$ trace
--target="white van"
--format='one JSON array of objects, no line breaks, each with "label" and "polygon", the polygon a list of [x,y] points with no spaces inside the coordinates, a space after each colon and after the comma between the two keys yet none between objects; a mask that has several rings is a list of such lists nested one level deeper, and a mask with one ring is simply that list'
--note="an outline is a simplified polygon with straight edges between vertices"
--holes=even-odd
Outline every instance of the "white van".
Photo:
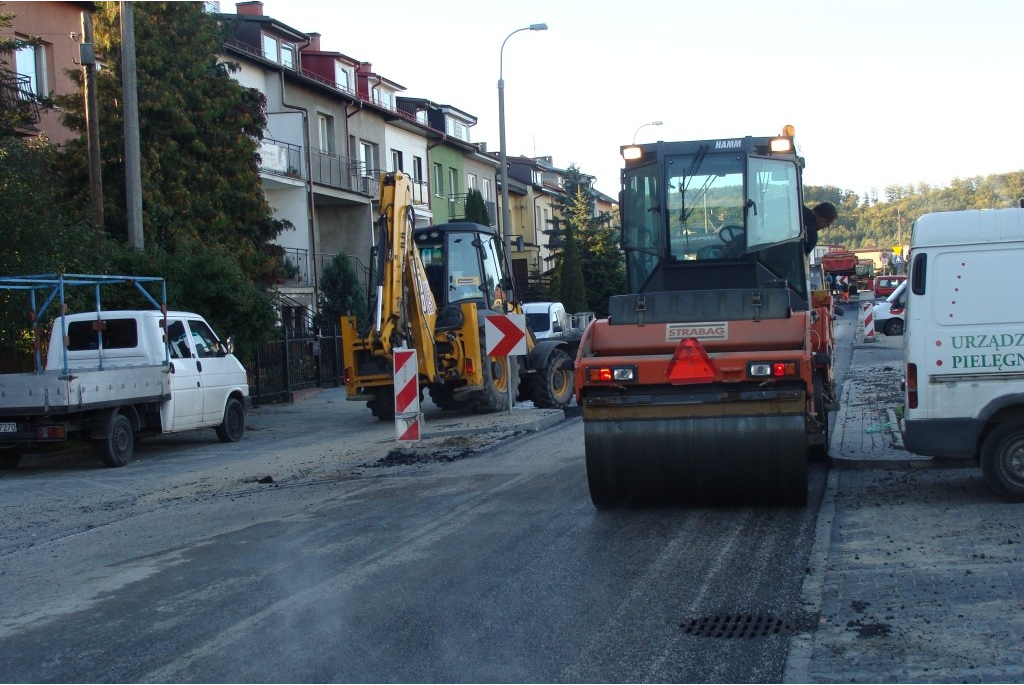
[{"label": "white van", "polygon": [[994,490],[1014,500],[1024,501],[1024,314],[1018,289],[1010,285],[1024,264],[1024,208],[933,213],[924,215],[914,224],[911,245],[904,342],[905,380],[904,445],[915,454],[954,458],[973,458],[979,463],[985,479]]}]

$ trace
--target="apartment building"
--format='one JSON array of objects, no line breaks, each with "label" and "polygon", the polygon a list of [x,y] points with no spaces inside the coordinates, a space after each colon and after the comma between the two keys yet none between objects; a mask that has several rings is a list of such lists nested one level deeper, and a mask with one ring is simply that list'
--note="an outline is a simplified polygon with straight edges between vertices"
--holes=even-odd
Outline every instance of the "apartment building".
[{"label": "apartment building", "polygon": [[268,125],[261,153],[261,176],[266,196],[278,219],[288,219],[296,228],[277,239],[289,259],[289,269],[277,287],[287,301],[282,316],[296,322],[315,310],[318,275],[325,263],[339,253],[348,254],[365,278],[374,237],[380,173],[400,170],[413,178],[416,225],[423,226],[464,218],[465,196],[474,187],[493,203],[497,163],[470,141],[470,131],[477,118],[452,106],[403,95],[407,88],[374,70],[372,64],[326,48],[320,33],[305,33],[263,14],[263,2],[237,2],[235,15],[221,14],[234,25],[234,38],[225,44],[225,57],[242,65],[235,76],[242,84],[262,92],[267,98]]}]

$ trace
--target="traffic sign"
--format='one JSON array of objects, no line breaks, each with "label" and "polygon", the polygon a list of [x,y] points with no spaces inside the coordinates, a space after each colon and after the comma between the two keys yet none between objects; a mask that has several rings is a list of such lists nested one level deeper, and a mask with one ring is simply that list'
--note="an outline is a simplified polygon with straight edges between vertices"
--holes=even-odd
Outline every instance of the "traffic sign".
[{"label": "traffic sign", "polygon": [[527,353],[526,334],[526,316],[520,314],[491,315],[485,318],[485,347],[487,356],[498,356],[523,355]]}]

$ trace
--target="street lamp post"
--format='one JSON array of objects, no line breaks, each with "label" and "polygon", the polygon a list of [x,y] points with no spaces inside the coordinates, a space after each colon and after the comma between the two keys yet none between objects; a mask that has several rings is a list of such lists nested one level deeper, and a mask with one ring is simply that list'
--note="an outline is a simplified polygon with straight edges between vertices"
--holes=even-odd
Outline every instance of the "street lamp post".
[{"label": "street lamp post", "polygon": [[660,121],[654,121],[643,124],[635,131],[633,140],[633,144],[636,145],[636,137],[640,130],[648,126],[660,126],[664,123]]},{"label": "street lamp post", "polygon": [[507,158],[504,110],[503,52],[506,43],[511,36],[522,31],[540,31],[547,30],[547,24],[539,23],[512,31],[503,41],[499,55],[499,70],[498,91],[499,118],[500,156],[500,175],[502,204],[501,223],[505,254],[511,268],[512,263],[511,248],[511,222],[508,192],[507,171]]}]

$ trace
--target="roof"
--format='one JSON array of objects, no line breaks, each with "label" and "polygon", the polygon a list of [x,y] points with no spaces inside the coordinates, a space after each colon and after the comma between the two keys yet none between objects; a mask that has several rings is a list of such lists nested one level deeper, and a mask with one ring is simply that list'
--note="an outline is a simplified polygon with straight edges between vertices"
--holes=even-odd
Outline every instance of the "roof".
[{"label": "roof", "polygon": [[1016,208],[956,211],[932,213],[921,216],[914,224],[911,241],[911,249],[933,246],[948,245],[962,245],[984,243],[999,243],[1024,241],[1024,209]]}]

